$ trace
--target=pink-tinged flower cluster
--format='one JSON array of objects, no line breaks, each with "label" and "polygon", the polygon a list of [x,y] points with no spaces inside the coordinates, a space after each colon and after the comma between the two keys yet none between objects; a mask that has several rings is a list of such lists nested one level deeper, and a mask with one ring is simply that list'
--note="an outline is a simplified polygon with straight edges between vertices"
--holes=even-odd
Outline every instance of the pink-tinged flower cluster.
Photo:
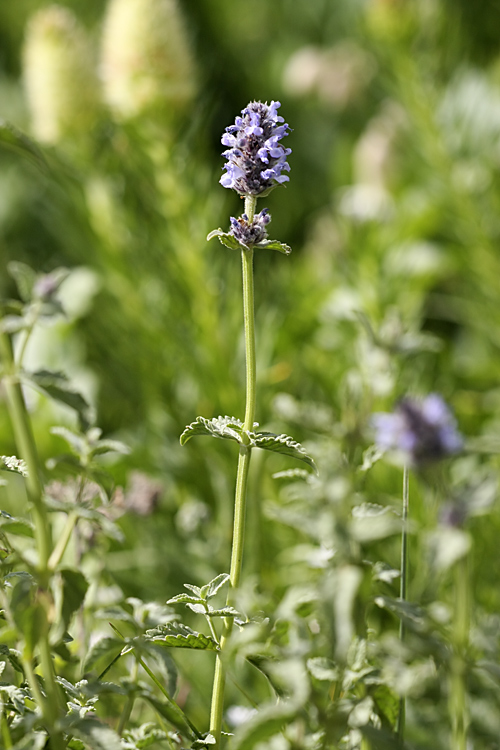
[{"label": "pink-tinged flower cluster", "polygon": [[224,187],[236,190],[239,194],[257,196],[266,194],[273,188],[289,180],[288,175],[281,173],[290,171],[290,167],[286,159],[292,149],[281,146],[280,141],[291,129],[277,113],[280,103],[272,101],[270,105],[260,102],[252,102],[243,110],[241,116],[236,117],[235,124],[228,126],[220,141],[229,148],[222,153],[228,161],[224,166],[226,172],[219,181]]}]

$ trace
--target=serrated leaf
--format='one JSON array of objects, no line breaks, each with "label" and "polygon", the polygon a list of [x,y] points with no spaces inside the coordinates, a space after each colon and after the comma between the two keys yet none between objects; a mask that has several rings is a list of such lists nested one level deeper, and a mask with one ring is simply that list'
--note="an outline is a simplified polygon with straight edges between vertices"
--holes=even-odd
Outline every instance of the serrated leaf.
[{"label": "serrated leaf", "polygon": [[30,385],[39,391],[53,399],[70,407],[76,411],[85,430],[89,425],[90,411],[90,406],[81,394],[72,389],[67,378],[63,373],[45,370],[41,370],[33,373],[22,373],[21,379],[24,384]]},{"label": "serrated leaf", "polygon": [[219,574],[207,584],[207,590],[206,597],[208,600],[215,596],[220,589],[230,580],[229,574]]},{"label": "serrated leaf", "polygon": [[153,642],[170,647],[218,651],[219,647],[216,641],[210,637],[192,630],[183,624],[179,623],[170,623],[151,630],[146,631],[146,636],[150,638]]},{"label": "serrated leaf", "polygon": [[175,596],[170,599],[166,602],[167,604],[186,603],[193,603],[191,604],[197,603],[201,604],[202,602],[201,598],[182,593]]},{"label": "serrated leaf", "polygon": [[208,733],[201,738],[194,741],[191,746],[193,750],[197,750],[199,748],[207,747],[211,746],[216,745],[216,738],[212,734]]},{"label": "serrated leaf", "polygon": [[104,440],[99,440],[95,447],[91,449],[91,453],[93,456],[106,454],[110,452],[114,452],[122,454],[127,455],[131,453],[131,448],[121,441],[108,439],[102,439]]},{"label": "serrated leaf", "polygon": [[305,462],[317,473],[316,464],[301,445],[285,434],[278,435],[270,432],[263,432],[243,431],[243,422],[233,417],[226,416],[209,419],[199,417],[185,429],[180,438],[181,445],[185,444],[190,438],[197,435],[214,437],[232,440],[241,445],[245,445],[283,454]]},{"label": "serrated leaf", "polygon": [[191,584],[183,584],[184,587],[191,591],[198,597],[201,599],[201,588],[195,585]]},{"label": "serrated leaf", "polygon": [[192,423],[186,427],[180,437],[180,442],[182,446],[192,437],[197,435],[206,436],[210,436],[223,439],[227,439],[235,441],[240,444],[245,443],[242,436],[243,430],[243,423],[239,420],[233,417],[221,416],[211,419],[207,419],[200,416]]},{"label": "serrated leaf", "polygon": [[48,164],[42,151],[36,143],[10,123],[0,118],[0,146],[15,153],[19,156],[23,157],[32,163],[45,173],[48,171]]},{"label": "serrated leaf", "polygon": [[0,469],[4,471],[9,471],[21,474],[24,478],[28,476],[28,471],[26,462],[22,459],[20,459],[15,456],[8,456],[4,455],[0,457]]},{"label": "serrated leaf", "polygon": [[317,469],[314,460],[310,457],[302,446],[292,438],[284,434],[278,435],[266,432],[258,433],[249,432],[252,447],[255,447],[289,456],[307,463],[317,474]]},{"label": "serrated leaf", "polygon": [[213,617],[241,617],[241,614],[237,610],[230,606],[224,607],[219,609],[215,609],[209,606],[208,611],[204,613],[206,616]]},{"label": "serrated leaf", "polygon": [[211,231],[207,237],[207,241],[209,241],[216,236],[222,244],[230,249],[239,250],[244,250],[249,249],[241,243],[232,235],[224,232],[219,228],[219,229]]},{"label": "serrated leaf", "polygon": [[284,243],[282,243],[276,240],[265,240],[254,245],[255,249],[266,249],[275,250],[284,254],[289,255],[292,251],[291,247]]}]

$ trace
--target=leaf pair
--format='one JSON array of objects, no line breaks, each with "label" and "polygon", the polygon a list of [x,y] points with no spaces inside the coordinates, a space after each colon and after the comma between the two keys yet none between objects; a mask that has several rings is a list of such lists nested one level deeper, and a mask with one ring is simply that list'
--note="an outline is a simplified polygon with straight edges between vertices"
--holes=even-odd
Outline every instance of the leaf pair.
[{"label": "leaf pair", "polygon": [[207,419],[200,416],[184,430],[180,437],[181,446],[185,444],[191,437],[199,435],[231,440],[250,448],[254,447],[289,456],[306,463],[318,473],[313,459],[309,456],[303,447],[291,437],[284,434],[279,435],[268,432],[257,432],[244,430],[242,422],[234,417],[222,416],[211,419]]},{"label": "leaf pair", "polygon": [[[222,244],[230,249],[241,250],[248,250],[251,248],[240,242],[232,234],[223,232],[220,228],[209,233],[206,240],[210,240],[214,237],[217,237]],[[254,244],[252,247],[256,249],[266,249],[275,250],[288,256],[292,251],[289,246],[276,240],[264,240]]]}]

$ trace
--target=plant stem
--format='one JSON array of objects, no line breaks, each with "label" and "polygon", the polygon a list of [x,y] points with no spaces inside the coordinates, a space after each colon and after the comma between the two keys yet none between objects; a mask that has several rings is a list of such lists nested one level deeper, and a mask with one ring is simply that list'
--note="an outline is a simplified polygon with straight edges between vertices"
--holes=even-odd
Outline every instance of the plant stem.
[{"label": "plant stem", "polygon": [[466,553],[463,558],[458,561],[455,568],[455,606],[453,628],[453,653],[451,663],[450,708],[452,727],[452,745],[455,750],[467,750],[467,738],[468,716],[466,694],[466,654],[469,638],[470,604],[468,557]]},{"label": "plant stem", "polygon": [[[253,430],[256,405],[256,364],[254,310],[253,255],[253,248],[242,251],[243,307],[246,362],[246,404],[243,431]],[[227,600],[227,606],[231,603],[234,590],[239,586],[242,564],[248,475],[251,456],[251,446],[240,445],[236,484],[229,590]],[[216,740],[215,748],[219,748],[221,735],[226,675],[223,660],[223,653],[233,626],[233,618],[227,618],[224,622],[223,632],[220,641],[220,649],[216,657],[210,720],[210,732]],[[250,223],[255,213],[256,196],[245,196],[245,212]]]},{"label": "plant stem", "polygon": [[43,620],[40,638],[38,643],[47,697],[40,702],[41,694],[37,691],[36,678],[32,673],[30,683],[36,695],[51,739],[52,750],[61,750],[65,745],[62,734],[55,726],[61,705],[60,695],[53,667],[49,640],[50,618],[49,613],[51,608],[50,595],[46,594],[48,590],[51,576],[48,563],[52,553],[52,541],[51,528],[43,496],[43,487],[40,477],[40,464],[31,424],[18,376],[18,368],[14,360],[11,339],[3,332],[0,336],[0,349],[4,367],[4,382],[8,410],[12,424],[18,453],[26,462],[28,473],[26,480],[27,495],[32,505],[35,524],[35,538],[38,555],[37,577],[39,588],[39,600],[42,605]]},{"label": "plant stem", "polygon": [[[405,465],[403,472],[403,498],[402,521],[401,560],[400,595],[400,601],[405,602],[407,599],[408,577],[408,546],[407,527],[409,511],[409,467]],[[406,710],[406,698],[402,696],[399,702],[399,710],[396,731],[400,749],[404,747],[404,741]],[[399,637],[401,642],[404,643],[406,632],[405,625],[402,618],[400,622]]]},{"label": "plant stem", "polygon": [[48,561],[48,567],[50,571],[55,571],[60,563],[71,537],[73,531],[78,520],[78,514],[75,512],[71,512],[68,516],[61,534],[54,548]]},{"label": "plant stem", "polygon": [[4,383],[7,399],[7,405],[13,428],[18,451],[27,464],[28,474],[26,481],[26,486],[28,497],[33,506],[33,512],[35,524],[35,533],[39,558],[38,570],[41,587],[46,587],[49,578],[48,569],[48,562],[52,549],[51,530],[46,509],[43,500],[43,490],[39,474],[39,461],[30,421],[18,377],[17,369],[14,362],[11,342],[8,336],[2,332],[0,336],[0,343],[1,353],[4,364]]}]

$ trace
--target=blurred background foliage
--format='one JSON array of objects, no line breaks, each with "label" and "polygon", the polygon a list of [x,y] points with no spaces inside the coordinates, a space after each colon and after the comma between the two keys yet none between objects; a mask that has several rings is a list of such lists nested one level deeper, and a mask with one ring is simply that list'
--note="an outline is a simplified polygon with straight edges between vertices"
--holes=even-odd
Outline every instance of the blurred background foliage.
[{"label": "blurred background foliage", "polygon": [[[17,0],[0,4],[0,115],[42,144],[50,168],[44,172],[7,151],[0,151],[0,260],[22,260],[43,272],[65,265],[73,271],[60,292],[68,316],[35,336],[27,357],[33,365],[64,369],[95,406],[99,427],[131,445],[132,454],[108,466],[121,490],[123,542],[108,542],[100,587],[112,600],[118,583],[125,595],[164,601],[186,582],[204,583],[228,566],[236,449],[224,441],[194,440],[181,450],[178,437],[195,416],[243,415],[244,367],[239,257],[205,235],[243,210],[237,196],[221,188],[221,133],[248,101],[278,99],[291,128],[291,183],[264,199],[273,217],[270,235],[293,246],[291,258],[262,254],[255,259],[259,403],[257,417],[262,427],[289,433],[306,445],[319,464],[321,479],[289,484],[270,475],[293,465],[275,456],[254,455],[245,562],[248,609],[278,609],[285,620],[299,616],[283,613],[292,570],[295,583],[306,586],[325,569],[324,590],[359,592],[361,612],[336,612],[335,653],[343,659],[352,634],[363,631],[367,608],[376,633],[396,627],[386,612],[374,614],[368,589],[363,588],[365,556],[398,566],[398,545],[390,525],[373,534],[352,527],[351,508],[367,500],[398,508],[401,480],[399,469],[377,463],[369,472],[359,471],[370,442],[369,419],[372,411],[390,409],[401,394],[440,391],[455,410],[462,431],[481,452],[458,460],[453,481],[459,485],[474,476],[480,497],[468,531],[475,538],[473,576],[478,610],[493,616],[500,604],[495,568],[500,520],[494,505],[498,468],[500,385],[500,217],[500,5],[483,0],[251,0],[245,3],[217,0],[171,3],[154,0],[71,0],[54,6],[41,0]],[[426,550],[439,515],[435,502],[416,492],[415,529],[411,550],[414,594],[433,602],[437,585]],[[45,459],[62,448],[47,428],[56,421],[71,425],[73,417],[40,400],[32,403],[38,442]],[[420,715],[439,726],[434,689],[421,687]],[[0,451],[15,453],[5,413],[1,413]],[[2,296],[16,293],[5,273],[0,280]],[[346,563],[329,572],[328,549]],[[415,738],[428,748],[418,731],[418,716],[410,715]],[[494,708],[488,738],[500,722]],[[86,566],[96,559],[91,545]]]}]

